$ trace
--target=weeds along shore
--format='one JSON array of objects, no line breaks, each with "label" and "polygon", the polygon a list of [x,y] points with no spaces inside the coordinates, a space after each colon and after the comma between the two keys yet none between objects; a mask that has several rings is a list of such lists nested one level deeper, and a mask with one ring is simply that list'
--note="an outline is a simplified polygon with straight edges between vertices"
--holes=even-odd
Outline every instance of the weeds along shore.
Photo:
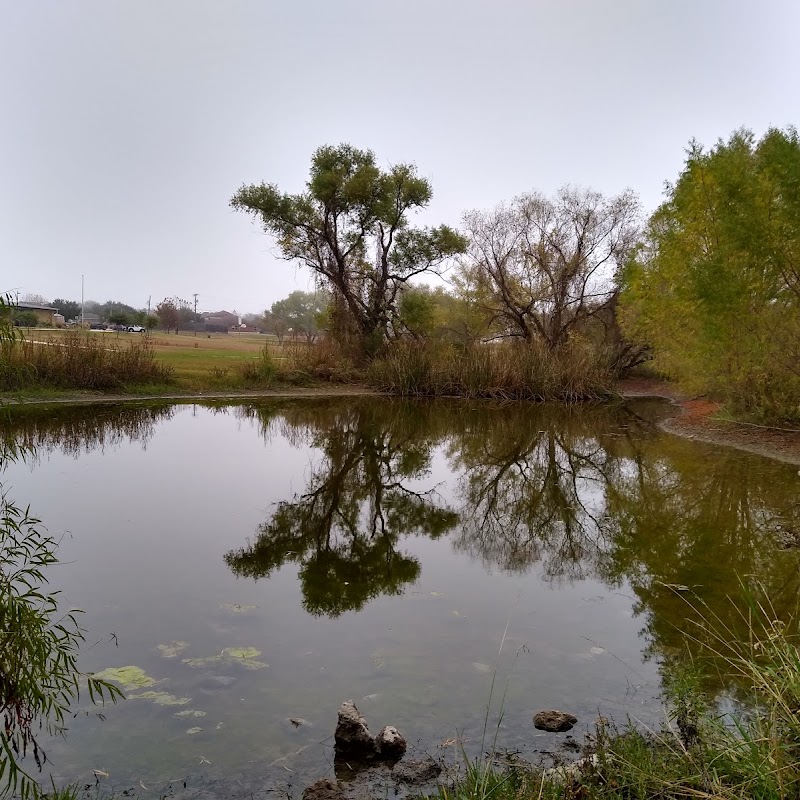
[{"label": "weeds along shore", "polygon": [[665,723],[660,730],[644,730],[629,721],[621,726],[600,717],[593,734],[586,737],[583,757],[575,763],[544,769],[527,764],[512,754],[499,752],[488,741],[485,758],[471,761],[465,758],[461,776],[452,786],[440,788],[435,800],[578,800],[649,800],[653,798],[694,798],[778,800],[800,797],[800,649],[795,624],[780,621],[768,601],[758,601],[743,587],[744,606],[736,606],[747,626],[747,640],[737,639],[729,626],[706,607],[686,601],[699,616],[691,629],[685,632],[687,641],[699,646],[726,673],[722,676],[730,688],[725,705],[703,691],[703,658],[664,668]]},{"label": "weeds along shore", "polygon": [[600,401],[612,395],[616,377],[603,353],[583,341],[572,342],[553,353],[537,342],[457,345],[448,342],[398,340],[386,344],[374,358],[366,360],[329,340],[310,345],[302,343],[278,347],[269,341],[254,351],[219,351],[187,347],[191,360],[175,347],[158,346],[149,336],[122,339],[71,331],[57,336],[38,336],[34,333],[0,343],[0,391],[49,390],[129,391],[179,389],[202,391],[267,389],[282,386],[302,386],[356,384],[399,396],[456,397],[565,402]]}]

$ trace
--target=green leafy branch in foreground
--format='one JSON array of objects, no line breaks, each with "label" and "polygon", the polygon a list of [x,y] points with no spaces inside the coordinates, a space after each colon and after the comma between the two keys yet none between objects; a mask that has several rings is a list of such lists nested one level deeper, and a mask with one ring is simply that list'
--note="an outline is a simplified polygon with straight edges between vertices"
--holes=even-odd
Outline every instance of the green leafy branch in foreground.
[{"label": "green leafy branch in foreground", "polygon": [[[77,619],[78,610],[60,614],[58,606],[59,593],[47,591],[46,568],[57,562],[57,542],[41,528],[41,521],[13,502],[0,481],[0,719],[0,797],[15,795],[27,800],[44,794],[36,779],[19,763],[29,754],[40,772],[47,758],[37,738],[42,731],[48,735],[65,734],[64,722],[73,702],[79,701],[84,680],[92,703],[114,702],[123,695],[115,685],[81,673],[77,666],[78,650],[85,637]],[[23,455],[13,442],[0,441],[0,470]]]},{"label": "green leafy branch in foreground", "polygon": [[0,734],[0,795],[18,793],[23,799],[41,794],[37,781],[19,764],[29,754],[40,771],[46,756],[37,739],[38,733],[63,734],[64,720],[73,701],[79,701],[82,681],[85,677],[91,703],[114,701],[122,696],[118,688],[104,681],[83,675],[77,668],[77,653],[84,636],[74,610],[60,616],[58,608],[58,592],[46,592],[45,568],[57,562],[54,539],[39,529],[40,521],[12,502],[4,491],[0,496],[0,714],[3,724]]}]

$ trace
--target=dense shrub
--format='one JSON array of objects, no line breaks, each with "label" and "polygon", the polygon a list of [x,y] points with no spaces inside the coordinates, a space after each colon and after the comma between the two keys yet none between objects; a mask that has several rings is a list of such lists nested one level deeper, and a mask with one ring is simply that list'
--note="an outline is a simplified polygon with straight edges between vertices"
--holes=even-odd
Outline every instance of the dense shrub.
[{"label": "dense shrub", "polygon": [[694,142],[689,149],[683,170],[675,183],[667,185],[666,200],[652,216],[643,245],[625,272],[621,319],[625,331],[632,340],[646,341],[654,348],[656,368],[694,392],[711,392],[726,400],[735,410],[766,419],[800,420],[800,158],[800,139],[796,130],[771,130],[758,141],[744,129],[707,151]]}]

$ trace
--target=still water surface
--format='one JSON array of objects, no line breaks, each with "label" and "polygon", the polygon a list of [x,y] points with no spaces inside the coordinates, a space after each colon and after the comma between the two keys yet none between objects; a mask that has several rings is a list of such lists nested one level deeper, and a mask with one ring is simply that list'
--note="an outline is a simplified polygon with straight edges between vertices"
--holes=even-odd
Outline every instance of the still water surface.
[{"label": "still water surface", "polygon": [[340,701],[353,697],[375,731],[384,724],[396,724],[418,750],[455,755],[454,738],[478,753],[498,647],[509,625],[497,667],[496,707],[506,691],[499,744],[531,758],[536,750],[556,749],[563,737],[534,731],[530,715],[541,708],[564,708],[580,718],[575,734],[590,729],[596,714],[660,725],[660,671],[685,653],[680,633],[693,613],[686,601],[706,603],[737,631],[742,626],[728,597],[740,595],[740,582],[763,586],[779,614],[790,614],[800,590],[798,554],[781,548],[781,531],[800,525],[798,468],[735,451],[670,437],[654,427],[668,407],[652,400],[619,407],[568,410],[551,407],[354,398],[262,402],[243,405],[133,405],[18,412],[11,424],[15,436],[38,447],[36,457],[7,470],[13,499],[30,507],[62,542],[50,583],[63,591],[62,606],[83,608],[88,641],[80,662],[87,671],[136,665],[156,683],[128,695],[151,691],[174,697],[179,706],[133,697],[97,715],[78,714],[66,739],[49,743],[50,770],[62,780],[94,781],[93,770],[109,773],[109,785],[158,795],[171,780],[258,775],[294,789],[331,772],[333,728]]}]

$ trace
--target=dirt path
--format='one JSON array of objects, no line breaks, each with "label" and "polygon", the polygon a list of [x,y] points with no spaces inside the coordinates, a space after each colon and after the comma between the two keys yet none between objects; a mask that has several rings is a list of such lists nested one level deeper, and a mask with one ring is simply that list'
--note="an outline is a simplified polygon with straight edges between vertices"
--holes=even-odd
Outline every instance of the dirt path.
[{"label": "dirt path", "polygon": [[617,388],[624,397],[661,397],[672,401],[678,410],[675,416],[661,423],[662,429],[672,434],[698,441],[734,447],[738,449],[790,463],[800,465],[800,429],[772,427],[718,419],[722,406],[706,397],[689,397],[670,384],[651,380],[625,380]]}]

